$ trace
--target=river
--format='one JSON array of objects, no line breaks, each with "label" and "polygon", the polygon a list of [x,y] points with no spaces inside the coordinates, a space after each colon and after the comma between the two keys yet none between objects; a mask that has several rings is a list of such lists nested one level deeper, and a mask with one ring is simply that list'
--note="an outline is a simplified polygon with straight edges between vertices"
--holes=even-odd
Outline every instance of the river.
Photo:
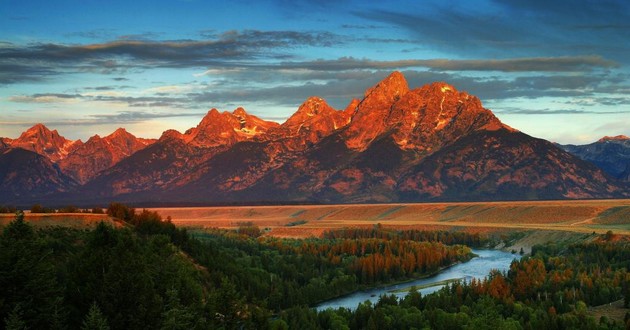
[{"label": "river", "polygon": [[[496,269],[502,271],[507,271],[513,259],[519,259],[520,255],[497,250],[472,250],[478,256],[465,263],[461,263],[445,269],[439,273],[430,277],[394,285],[366,290],[353,293],[352,294],[326,301],[316,306],[316,310],[324,310],[330,308],[336,309],[342,307],[349,308],[353,310],[362,302],[369,300],[376,304],[381,294],[394,294],[400,298],[405,296],[408,292],[392,292],[402,290],[414,286],[419,287],[454,279],[463,279],[470,280],[473,278],[481,279],[487,276],[492,269]],[[445,285],[436,285],[417,290],[424,295],[437,291]]]}]

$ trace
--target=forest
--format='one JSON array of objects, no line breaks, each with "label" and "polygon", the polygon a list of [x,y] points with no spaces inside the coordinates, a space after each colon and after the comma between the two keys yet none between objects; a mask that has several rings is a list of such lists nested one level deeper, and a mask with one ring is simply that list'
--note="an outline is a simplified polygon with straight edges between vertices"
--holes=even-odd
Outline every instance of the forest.
[{"label": "forest", "polygon": [[0,326],[7,329],[380,329],[624,329],[630,325],[630,313],[623,321],[605,318],[595,319],[588,314],[588,307],[623,300],[627,307],[630,301],[630,243],[613,235],[603,235],[594,241],[572,244],[550,244],[535,246],[530,255],[513,262],[508,272],[491,272],[486,279],[455,282],[432,294],[423,295],[414,289],[403,299],[384,295],[375,303],[361,303],[356,310],[344,309],[317,311],[312,305],[363,288],[421,277],[457,262],[465,262],[474,256],[469,247],[483,246],[490,238],[464,232],[398,231],[375,226],[371,229],[347,229],[328,232],[322,238],[300,239],[282,239],[267,236],[252,223],[243,223],[234,231],[214,229],[193,232],[175,225],[155,212],[135,209],[113,202],[105,212],[123,221],[118,228],[101,222],[92,230],[57,227],[35,228],[26,221],[22,212],[17,210],[15,219],[3,228],[0,238]]}]

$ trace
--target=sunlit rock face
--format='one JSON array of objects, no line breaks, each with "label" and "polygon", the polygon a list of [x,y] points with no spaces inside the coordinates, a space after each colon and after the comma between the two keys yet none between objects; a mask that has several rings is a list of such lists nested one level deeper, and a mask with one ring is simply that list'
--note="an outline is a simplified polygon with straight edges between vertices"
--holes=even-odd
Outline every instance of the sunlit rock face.
[{"label": "sunlit rock face", "polygon": [[296,112],[281,125],[270,130],[261,140],[274,141],[282,142],[286,146],[288,150],[302,150],[314,145],[337,130],[346,126],[350,121],[350,115],[345,111],[336,110],[329,106],[323,98],[315,97],[310,97],[300,106]]},{"label": "sunlit rock face", "polygon": [[247,140],[266,133],[268,129],[279,126],[274,122],[265,121],[255,116],[249,114],[242,108],[238,108],[231,113],[226,111],[221,113],[215,109],[210,110],[197,127],[190,129],[183,134],[183,137],[186,142],[195,146],[204,147],[230,146],[238,142]]},{"label": "sunlit rock face", "polygon": [[109,168],[140,150],[155,142],[155,140],[138,138],[128,132],[124,128],[120,128],[104,138],[97,135],[93,136],[86,142],[78,147],[58,162],[61,169],[66,173],[81,183],[85,183],[97,176],[99,172]]},{"label": "sunlit rock face", "polygon": [[54,162],[56,162],[66,157],[70,152],[79,147],[82,143],[80,140],[76,141],[72,141],[60,136],[56,130],[52,131],[42,124],[36,124],[25,132],[18,138],[10,142],[10,146],[13,148],[20,148],[32,151],[44,156]]},{"label": "sunlit rock face", "polygon": [[[336,203],[345,202],[386,202],[452,200],[489,200],[622,197],[629,195],[624,185],[608,176],[594,166],[562,150],[548,141],[533,138],[505,125],[475,97],[441,81],[410,89],[402,73],[394,72],[364,93],[364,98],[352,100],[344,110],[334,109],[320,97],[310,97],[282,124],[263,120],[239,108],[231,112],[209,111],[197,126],[182,133],[168,129],[157,141],[137,139],[122,129],[105,138],[93,137],[84,144],[65,140],[52,132],[36,127],[27,136],[37,133],[50,149],[34,147],[61,169],[60,174],[75,177],[82,185],[66,185],[58,189],[74,190],[77,196],[91,196],[92,200],[146,201],[170,203],[275,202],[295,201]],[[0,150],[11,150],[15,140],[3,139]],[[611,137],[604,142],[624,140]]]}]

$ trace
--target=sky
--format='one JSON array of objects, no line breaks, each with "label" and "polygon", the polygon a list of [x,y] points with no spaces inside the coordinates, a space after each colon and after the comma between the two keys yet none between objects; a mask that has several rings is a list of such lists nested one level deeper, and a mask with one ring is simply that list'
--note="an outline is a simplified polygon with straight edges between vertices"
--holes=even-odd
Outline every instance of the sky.
[{"label": "sky", "polygon": [[45,124],[67,138],[86,140],[94,134],[105,136],[122,126],[138,137],[157,138],[167,129],[184,130],[196,126],[210,108],[229,112],[241,106],[258,117],[283,123],[308,96],[320,96],[338,110],[396,69],[403,72],[412,88],[440,80],[479,97],[503,122],[530,135],[560,143],[586,144],[608,135],[630,135],[630,2],[626,0],[570,1],[566,0],[406,1],[295,1],[285,0],[269,1],[135,0],[131,1],[65,0],[46,1],[0,0],[0,136],[14,138],[37,122]]}]

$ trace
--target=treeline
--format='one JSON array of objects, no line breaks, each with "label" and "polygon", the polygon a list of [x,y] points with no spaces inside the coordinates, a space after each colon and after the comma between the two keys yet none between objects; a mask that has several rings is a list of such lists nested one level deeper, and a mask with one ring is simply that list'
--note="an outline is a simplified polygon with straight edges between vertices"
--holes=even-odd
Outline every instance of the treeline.
[{"label": "treeline", "polygon": [[377,304],[363,303],[355,310],[341,309],[318,312],[302,308],[294,308],[283,312],[282,317],[291,328],[296,327],[318,329],[340,328],[351,329],[406,329],[421,328],[446,329],[630,329],[630,313],[626,313],[625,320],[612,320],[604,316],[597,320],[589,316],[587,307],[606,304],[623,299],[626,308],[630,302],[630,274],[627,269],[630,258],[630,244],[624,241],[616,242],[601,240],[597,242],[568,245],[551,244],[535,247],[533,257],[526,257],[512,263],[510,270],[505,273],[492,271],[486,279],[452,283],[434,294],[423,296],[414,290],[401,300],[393,296],[382,296]]},{"label": "treeline", "polygon": [[19,210],[14,206],[0,205],[0,214],[5,213],[3,214],[10,213],[15,213]]},{"label": "treeline", "polygon": [[104,213],[103,209],[99,207],[95,207],[90,209],[86,208],[82,209],[72,205],[64,206],[56,209],[51,207],[47,207],[40,204],[34,204],[30,209],[30,213],[85,213],[102,214]]},{"label": "treeline", "polygon": [[422,242],[400,239],[362,238],[348,239],[322,239],[296,240],[290,244],[286,244],[286,240],[268,239],[262,242],[274,246],[284,254],[308,254],[328,261],[333,265],[344,265],[345,271],[356,276],[359,284],[371,284],[411,278],[434,272],[445,266],[451,265],[456,262],[467,261],[473,256],[471,249],[463,245],[449,246],[435,242]]},{"label": "treeline", "polygon": [[323,237],[331,239],[348,239],[377,238],[387,240],[394,240],[392,239],[431,242],[437,242],[449,245],[462,244],[471,247],[480,247],[485,246],[490,242],[490,238],[476,233],[470,233],[463,231],[428,231],[411,229],[407,230],[401,230],[385,228],[379,224],[369,228],[348,228],[336,229],[324,232]]}]

